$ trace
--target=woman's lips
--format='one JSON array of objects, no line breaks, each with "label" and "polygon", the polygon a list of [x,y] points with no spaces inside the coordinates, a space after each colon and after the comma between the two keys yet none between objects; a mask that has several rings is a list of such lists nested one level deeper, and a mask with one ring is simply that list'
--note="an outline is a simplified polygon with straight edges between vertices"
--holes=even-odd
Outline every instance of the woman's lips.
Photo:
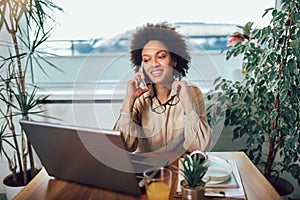
[{"label": "woman's lips", "polygon": [[155,77],[160,76],[162,74],[163,70],[154,70],[156,71],[152,71],[151,74]]}]

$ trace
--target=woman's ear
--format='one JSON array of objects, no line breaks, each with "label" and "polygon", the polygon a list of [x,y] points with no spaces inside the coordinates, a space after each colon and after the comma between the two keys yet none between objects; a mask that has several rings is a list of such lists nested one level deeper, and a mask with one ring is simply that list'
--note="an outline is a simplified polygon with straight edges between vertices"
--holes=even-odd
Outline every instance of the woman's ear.
[{"label": "woman's ear", "polygon": [[176,67],[177,65],[177,60],[173,59],[173,67]]}]

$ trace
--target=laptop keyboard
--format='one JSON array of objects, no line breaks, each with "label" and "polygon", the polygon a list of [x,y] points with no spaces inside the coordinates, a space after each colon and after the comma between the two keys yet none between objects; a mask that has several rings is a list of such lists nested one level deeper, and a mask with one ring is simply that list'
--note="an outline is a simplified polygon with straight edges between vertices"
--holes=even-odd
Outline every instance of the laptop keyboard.
[{"label": "laptop keyboard", "polygon": [[147,169],[155,167],[164,167],[168,165],[169,163],[168,159],[164,158],[157,157],[151,156],[147,156],[135,154],[130,154],[130,157],[134,168],[137,173],[139,173],[144,171]]}]

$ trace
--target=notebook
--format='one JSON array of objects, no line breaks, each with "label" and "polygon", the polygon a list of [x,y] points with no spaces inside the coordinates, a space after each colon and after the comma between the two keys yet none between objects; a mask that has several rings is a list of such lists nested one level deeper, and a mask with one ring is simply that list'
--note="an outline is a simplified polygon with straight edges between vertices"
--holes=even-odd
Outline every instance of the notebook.
[{"label": "notebook", "polygon": [[143,192],[141,181],[141,177],[137,178],[137,174],[140,175],[146,168],[164,166],[168,166],[168,160],[164,158],[152,157],[128,153],[122,134],[118,131],[83,127],[36,121],[20,120],[20,123],[48,174],[56,178],[83,184],[104,188],[135,195],[139,195]]}]

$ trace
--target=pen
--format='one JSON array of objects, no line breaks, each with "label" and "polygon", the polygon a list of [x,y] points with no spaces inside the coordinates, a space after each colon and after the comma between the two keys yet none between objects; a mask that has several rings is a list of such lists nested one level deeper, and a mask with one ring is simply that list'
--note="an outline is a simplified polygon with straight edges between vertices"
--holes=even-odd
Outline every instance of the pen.
[{"label": "pen", "polygon": [[[214,190],[210,190],[209,188],[208,192],[206,188],[205,192],[205,196],[210,197],[226,197],[225,192],[223,191]],[[175,198],[180,198],[182,197],[182,193],[181,192],[177,192],[172,196]]]},{"label": "pen", "polygon": [[214,189],[210,189],[206,188],[205,191],[205,196],[209,196],[220,197],[226,197],[226,195],[224,191],[222,191]]}]

